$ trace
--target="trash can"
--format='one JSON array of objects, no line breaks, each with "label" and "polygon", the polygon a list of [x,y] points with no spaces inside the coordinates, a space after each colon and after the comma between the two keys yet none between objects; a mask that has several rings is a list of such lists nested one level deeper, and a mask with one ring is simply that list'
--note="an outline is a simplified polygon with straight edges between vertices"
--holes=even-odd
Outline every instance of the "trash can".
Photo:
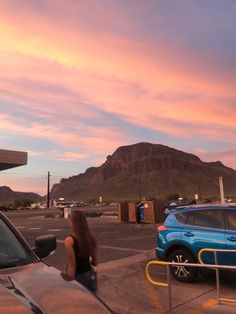
[{"label": "trash can", "polygon": [[144,204],[144,221],[147,223],[163,223],[166,217],[165,216],[163,205],[165,204],[165,201],[161,200],[156,200],[152,201],[145,201]]},{"label": "trash can", "polygon": [[141,202],[136,204],[137,212],[137,223],[143,223],[145,222],[144,215],[144,204],[145,203]]},{"label": "trash can", "polygon": [[129,222],[142,223],[144,222],[144,203],[142,202],[129,202],[128,204],[128,208]]}]

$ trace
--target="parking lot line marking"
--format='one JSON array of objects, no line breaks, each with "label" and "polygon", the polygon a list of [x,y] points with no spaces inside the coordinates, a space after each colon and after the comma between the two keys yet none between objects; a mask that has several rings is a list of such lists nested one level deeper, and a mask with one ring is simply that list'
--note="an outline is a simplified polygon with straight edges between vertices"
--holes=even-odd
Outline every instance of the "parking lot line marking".
[{"label": "parking lot line marking", "polygon": [[17,229],[21,229],[25,228],[25,226],[16,226]]},{"label": "parking lot line marking", "polygon": [[58,232],[63,230],[61,229],[48,229],[47,231],[54,232]]},{"label": "parking lot line marking", "polygon": [[[144,250],[129,248],[118,247],[103,245],[99,245],[99,248],[106,249],[111,249],[121,251],[127,251],[132,252],[145,253],[151,251],[149,250]],[[57,243],[64,243],[64,240],[57,239]]]},{"label": "parking lot line marking", "polygon": [[42,228],[38,227],[32,227],[27,229],[31,230],[40,230]]},{"label": "parking lot line marking", "polygon": [[118,247],[114,246],[100,245],[99,244],[99,248],[106,249],[110,249],[122,251],[130,251],[143,253],[141,252],[146,252],[149,250],[144,250],[129,248]]}]

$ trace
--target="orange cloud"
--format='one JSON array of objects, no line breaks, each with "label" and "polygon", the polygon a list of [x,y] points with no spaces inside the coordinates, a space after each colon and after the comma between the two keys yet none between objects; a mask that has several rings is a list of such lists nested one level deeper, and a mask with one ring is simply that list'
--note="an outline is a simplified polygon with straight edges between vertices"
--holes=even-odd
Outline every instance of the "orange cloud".
[{"label": "orange cloud", "polygon": [[[68,121],[69,116],[87,118],[97,117],[92,108],[117,115],[126,122],[154,130],[178,136],[192,136],[197,135],[214,139],[220,137],[232,141],[232,131],[235,130],[236,113],[231,107],[227,105],[228,101],[235,98],[234,81],[226,82],[222,76],[218,75],[203,62],[204,67],[198,67],[201,60],[195,65],[190,63],[194,60],[193,56],[183,55],[184,60],[180,61],[180,51],[170,43],[156,45],[149,42],[141,42],[122,37],[102,35],[98,37],[91,32],[80,29],[74,29],[68,24],[58,24],[58,28],[41,15],[36,14],[20,15],[13,13],[5,8],[0,12],[1,26],[0,34],[1,42],[0,51],[1,81],[0,86],[6,99],[17,100],[21,110],[29,110],[37,115],[57,121],[55,126],[42,126],[36,123],[27,128],[18,127],[18,132],[45,138],[53,138],[53,134],[60,134],[60,140],[72,147],[86,141],[79,135],[80,127],[77,128],[77,134],[71,133],[56,125]],[[104,139],[88,135],[86,140],[93,141],[94,145],[108,147],[107,140],[107,131]],[[58,85],[58,90],[52,91],[40,87],[40,82],[46,85],[52,83]],[[61,86],[67,89],[68,93],[59,93]],[[119,141],[116,131],[115,139],[110,146]],[[23,78],[28,80],[28,85],[21,82]],[[37,82],[34,86],[30,85],[30,81]],[[18,22],[25,17],[23,24]],[[173,52],[176,48],[176,58]],[[75,122],[70,122],[75,128]],[[14,130],[15,126],[8,127]],[[58,141],[54,136],[54,141]]]},{"label": "orange cloud", "polygon": [[[71,131],[73,130],[66,131],[63,126],[53,125],[47,125],[34,122],[30,122],[26,125],[19,119],[13,119],[6,115],[0,114],[0,121],[1,119],[0,129],[11,132],[13,134],[19,135],[20,134],[25,136],[45,139],[53,142],[57,144],[62,147],[83,147],[92,152],[95,151],[109,151],[114,149],[123,143],[122,138],[125,135],[118,131],[110,129],[111,130],[105,130],[93,128],[87,128],[87,135],[81,135],[77,130]],[[76,155],[72,156],[70,152],[65,152],[62,159],[71,159]],[[80,158],[85,158],[86,155],[82,154],[81,153]],[[53,156],[56,158],[56,155]],[[77,157],[79,156],[77,153]]]},{"label": "orange cloud", "polygon": [[[166,35],[163,40],[150,40],[143,36],[129,37],[129,31],[121,33],[110,30],[96,29],[97,21],[124,21],[123,29],[135,28],[132,19],[125,19],[122,11],[116,12],[110,8],[106,10],[101,9],[100,1],[89,8],[88,12],[81,7],[81,2],[75,1],[70,6],[66,0],[54,0],[33,3],[26,1],[14,2],[14,10],[9,0],[0,2],[0,125],[1,134],[27,139],[23,143],[31,158],[57,160],[70,162],[87,159],[96,161],[96,165],[100,165],[106,159],[102,156],[112,153],[118,146],[138,142],[140,135],[149,142],[149,134],[156,134],[158,140],[162,138],[160,134],[177,137],[184,140],[197,138],[205,144],[205,140],[224,143],[233,147],[235,140],[236,103],[235,74],[218,65],[214,55],[208,55],[203,51],[179,44],[177,39],[173,41]],[[45,176],[14,179],[4,175],[3,184],[15,186],[17,190],[28,190],[29,185],[34,190],[44,194]],[[197,150],[197,154],[204,160],[222,160],[225,164],[236,168],[234,163],[235,149],[217,150],[211,154],[203,151],[204,145]],[[38,151],[34,151],[27,146],[28,138],[36,144],[39,139],[53,145],[45,154],[39,143]],[[33,6],[42,5],[41,11]],[[83,17],[86,23],[80,23]],[[224,62],[227,57],[223,56]]]}]

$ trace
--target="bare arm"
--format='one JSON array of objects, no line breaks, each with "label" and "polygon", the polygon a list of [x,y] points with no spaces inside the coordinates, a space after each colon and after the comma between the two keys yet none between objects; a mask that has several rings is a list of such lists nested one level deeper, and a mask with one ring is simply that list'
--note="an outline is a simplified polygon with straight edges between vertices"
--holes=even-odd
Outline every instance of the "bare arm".
[{"label": "bare arm", "polygon": [[75,278],[76,270],[76,259],[73,246],[73,240],[70,236],[66,238],[64,242],[66,251],[67,259],[67,275],[74,279]]},{"label": "bare arm", "polygon": [[97,246],[95,240],[94,243],[94,249],[93,254],[90,258],[90,262],[93,266],[97,266],[98,263],[97,258]]},{"label": "bare arm", "polygon": [[96,266],[97,266],[98,262],[97,264],[97,256],[95,255],[91,256],[90,255],[89,261],[91,265]]}]

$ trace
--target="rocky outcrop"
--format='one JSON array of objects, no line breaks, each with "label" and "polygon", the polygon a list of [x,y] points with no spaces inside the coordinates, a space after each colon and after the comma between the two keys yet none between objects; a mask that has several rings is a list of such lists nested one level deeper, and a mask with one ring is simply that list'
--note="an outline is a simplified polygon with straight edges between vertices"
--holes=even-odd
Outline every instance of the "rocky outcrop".
[{"label": "rocky outcrop", "polygon": [[164,145],[147,143],[139,143],[137,144],[119,147],[113,154],[108,156],[106,162],[99,167],[93,167],[86,170],[85,173],[74,176],[67,179],[62,179],[60,183],[53,186],[51,193],[52,198],[62,197],[72,199],[88,200],[92,198],[98,198],[101,194],[104,199],[114,199],[118,200],[123,199],[136,199],[140,197],[153,198],[160,198],[172,193],[177,193],[184,196],[193,197],[194,193],[199,193],[205,197],[209,197],[219,194],[218,181],[219,176],[223,176],[226,193],[236,195],[236,171],[223,165],[220,161],[214,162],[202,162],[197,156],[174,149]]}]

